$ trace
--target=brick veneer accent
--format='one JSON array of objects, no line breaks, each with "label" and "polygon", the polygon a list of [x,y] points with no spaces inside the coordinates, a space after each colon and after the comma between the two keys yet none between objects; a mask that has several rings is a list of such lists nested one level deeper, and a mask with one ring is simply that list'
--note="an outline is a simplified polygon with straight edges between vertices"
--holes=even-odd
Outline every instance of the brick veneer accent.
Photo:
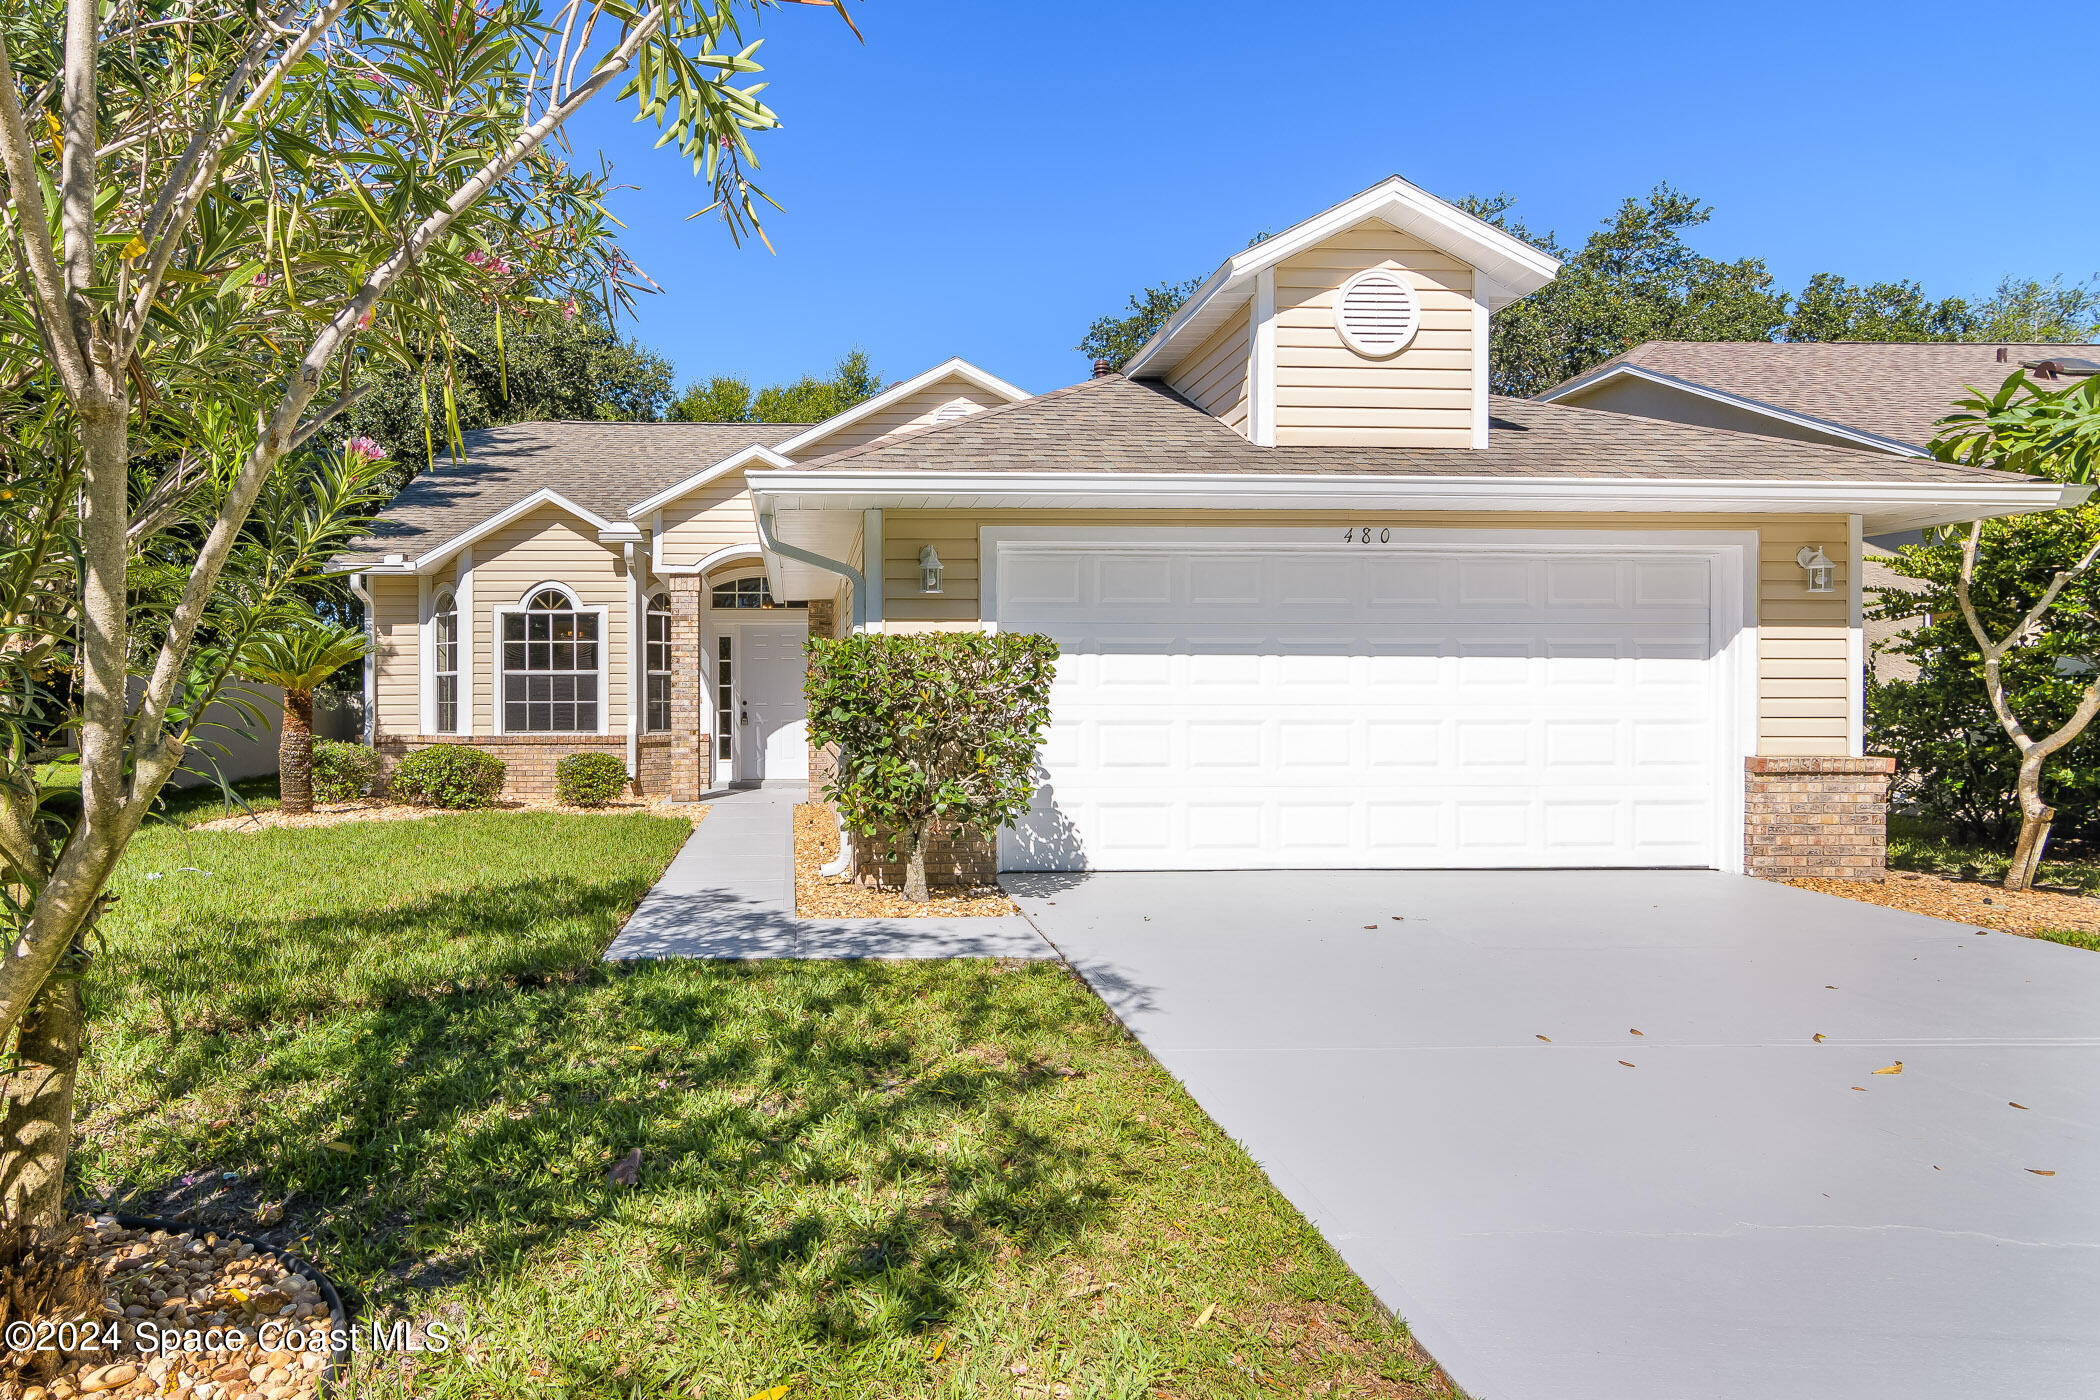
[{"label": "brick veneer accent", "polygon": [[1817,877],[1878,880],[1885,875],[1887,794],[1896,764],[1892,757],[1792,757],[1758,756],[1746,760],[1744,851],[1747,872],[1767,878]]},{"label": "brick veneer accent", "polygon": [[[491,752],[505,763],[504,797],[515,799],[555,797],[555,768],[562,758],[577,752],[603,752],[625,760],[625,735],[534,734],[491,736],[422,735],[383,735],[377,747],[388,770],[410,751],[438,744],[468,745]],[[638,742],[638,791],[645,796],[665,790],[669,769],[670,735],[643,735]]]},{"label": "brick veneer accent", "polygon": [[706,598],[703,579],[695,575],[677,575],[668,579],[672,676],[669,751],[665,767],[666,793],[672,801],[694,801],[709,788],[713,777],[712,746],[713,716],[702,712],[701,668],[710,661],[701,654],[701,617]]}]

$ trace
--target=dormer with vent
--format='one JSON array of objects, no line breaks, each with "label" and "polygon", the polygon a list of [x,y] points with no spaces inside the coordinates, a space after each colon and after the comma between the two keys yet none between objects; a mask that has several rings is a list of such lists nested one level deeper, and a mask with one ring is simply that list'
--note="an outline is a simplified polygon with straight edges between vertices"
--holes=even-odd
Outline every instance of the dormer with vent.
[{"label": "dormer with vent", "polygon": [[1161,381],[1260,446],[1486,447],[1488,431],[1488,316],[1551,281],[1560,264],[1542,251],[1394,176],[1366,192],[1249,248],[1221,266],[1124,368],[1130,376]]}]

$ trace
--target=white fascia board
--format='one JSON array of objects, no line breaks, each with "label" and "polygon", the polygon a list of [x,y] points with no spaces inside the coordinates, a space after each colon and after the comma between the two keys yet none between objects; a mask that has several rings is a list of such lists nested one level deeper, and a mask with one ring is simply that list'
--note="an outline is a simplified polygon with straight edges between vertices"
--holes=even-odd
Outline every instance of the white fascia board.
[{"label": "white fascia board", "polygon": [[1089,508],[1257,510],[1525,511],[1604,512],[1648,511],[1711,514],[1859,514],[1871,534],[2081,504],[2094,488],[2023,478],[1972,483],[1906,483],[1811,480],[1710,480],[1547,477],[1267,475],[1196,473],[994,473],[830,470],[753,473],[753,498],[762,512],[842,511],[872,508]]},{"label": "white fascia board", "polygon": [[1124,367],[1131,377],[1165,374],[1179,357],[1169,353],[1176,344],[1187,342],[1192,349],[1251,292],[1253,277],[1371,218],[1382,220],[1467,263],[1481,275],[1492,310],[1544,287],[1557,274],[1561,262],[1542,251],[1394,175],[1361,193],[1252,246],[1226,260]]},{"label": "white fascia board", "polygon": [[1566,382],[1534,397],[1540,402],[1559,402],[1573,395],[1621,378],[1635,378],[1666,388],[1737,408],[1781,422],[1842,438],[1871,449],[1916,459],[1926,459],[1931,455],[1917,446],[1818,417],[1789,410],[1630,363],[1616,366]]},{"label": "white fascia board", "polygon": [[625,515],[630,522],[657,511],[681,497],[731,472],[746,469],[755,464],[766,467],[785,467],[793,465],[793,460],[761,444],[753,444],[628,508]]},{"label": "white fascia board", "polygon": [[404,565],[389,569],[383,566],[370,571],[379,572],[422,573],[434,570],[453,554],[546,504],[555,505],[591,525],[601,535],[627,528],[600,517],[550,488],[542,488],[494,516],[449,539]]},{"label": "white fascia board", "polygon": [[774,451],[791,458],[807,455],[809,448],[880,411],[947,378],[960,378],[985,392],[1008,402],[1017,402],[1033,397],[1026,391],[983,370],[958,357],[951,358],[787,439],[778,444]]}]

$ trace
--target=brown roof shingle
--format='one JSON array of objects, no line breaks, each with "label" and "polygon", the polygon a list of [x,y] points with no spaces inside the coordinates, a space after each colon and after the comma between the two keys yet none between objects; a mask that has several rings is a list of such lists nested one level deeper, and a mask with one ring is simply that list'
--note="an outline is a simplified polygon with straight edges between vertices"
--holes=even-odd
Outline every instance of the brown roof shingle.
[{"label": "brown roof shingle", "polygon": [[772,445],[804,430],[809,425],[750,423],[652,423],[556,421],[519,424],[467,432],[465,457],[457,466],[444,459],[413,479],[383,512],[372,530],[337,556],[340,568],[375,562],[390,553],[419,555],[496,515],[542,488],[549,488],[607,520],[623,520],[627,508],[752,444]]},{"label": "brown roof shingle", "polygon": [[1934,436],[1934,425],[1967,386],[1994,390],[2025,361],[2067,357],[2100,360],[2100,345],[2075,344],[1760,342],[1645,342],[1565,383],[1594,379],[1618,365],[1630,365],[1921,448]]},{"label": "brown roof shingle", "polygon": [[805,468],[952,471],[1093,471],[1682,479],[1843,480],[1865,482],[1946,482],[1999,476],[1985,470],[1526,400],[1493,398],[1488,448],[1256,446],[1182,397],[1154,383],[1111,375],[813,460]]}]

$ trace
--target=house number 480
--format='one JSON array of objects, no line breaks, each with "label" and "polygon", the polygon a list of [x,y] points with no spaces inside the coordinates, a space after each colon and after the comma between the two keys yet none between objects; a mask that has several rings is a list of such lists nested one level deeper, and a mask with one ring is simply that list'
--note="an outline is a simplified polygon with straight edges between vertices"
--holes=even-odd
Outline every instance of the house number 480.
[{"label": "house number 480", "polygon": [[[1360,528],[1352,527],[1345,531],[1345,542],[1352,543],[1368,544],[1373,542],[1373,532],[1370,526]],[[1376,534],[1376,543],[1390,543],[1390,528],[1380,528]]]}]

